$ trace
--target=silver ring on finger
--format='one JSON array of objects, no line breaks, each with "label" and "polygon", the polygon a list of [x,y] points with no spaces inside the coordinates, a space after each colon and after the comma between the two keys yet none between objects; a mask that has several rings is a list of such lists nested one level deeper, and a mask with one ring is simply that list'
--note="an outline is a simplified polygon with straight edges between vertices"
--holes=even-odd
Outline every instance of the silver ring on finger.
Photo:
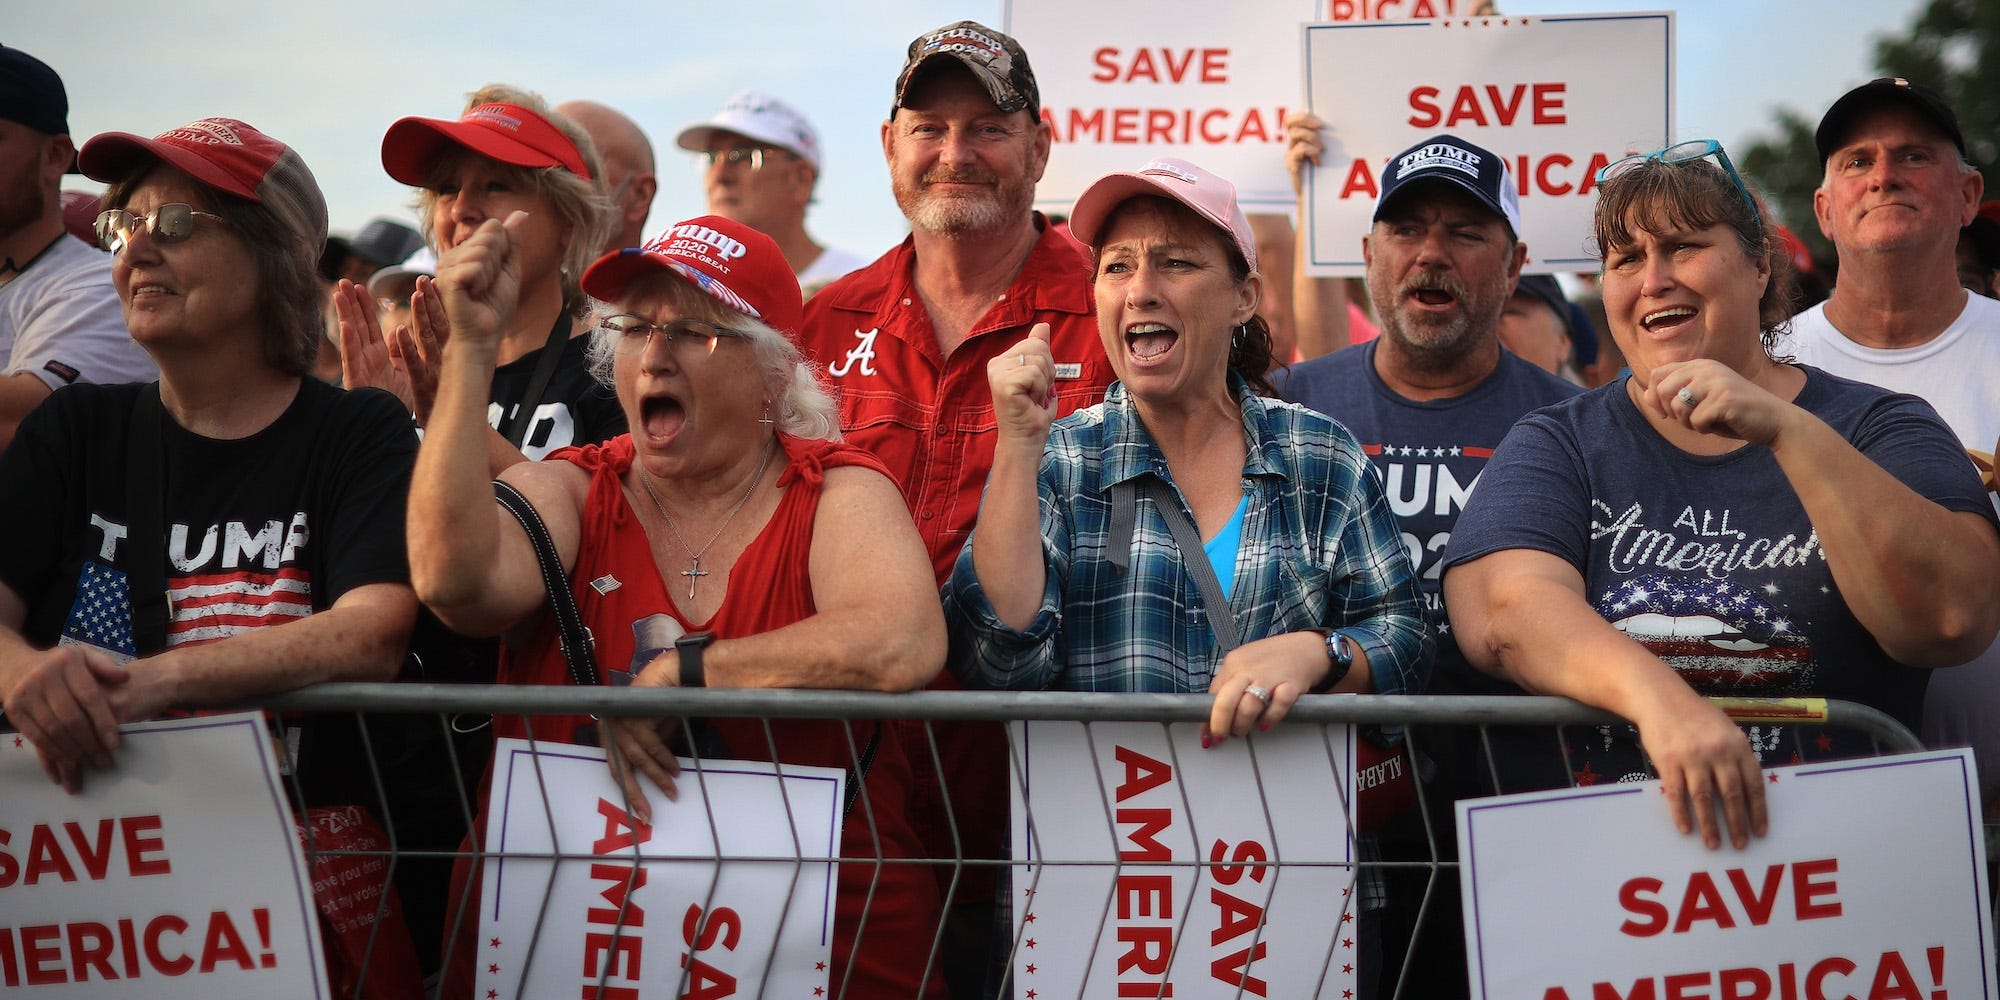
[{"label": "silver ring on finger", "polygon": [[1676,399],[1686,408],[1691,409],[1695,407],[1699,401],[1696,395],[1690,387],[1683,387],[1676,395]]},{"label": "silver ring on finger", "polygon": [[1269,690],[1257,684],[1253,683],[1247,686],[1244,693],[1257,699],[1268,707],[1271,701],[1271,694]]}]

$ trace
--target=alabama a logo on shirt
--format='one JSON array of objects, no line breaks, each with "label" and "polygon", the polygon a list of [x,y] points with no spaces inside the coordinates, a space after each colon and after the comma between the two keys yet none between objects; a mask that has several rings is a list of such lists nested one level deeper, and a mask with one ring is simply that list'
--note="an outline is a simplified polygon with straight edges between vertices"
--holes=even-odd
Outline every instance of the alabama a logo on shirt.
[{"label": "alabama a logo on shirt", "polygon": [[873,364],[875,353],[875,343],[880,331],[876,328],[866,331],[856,330],[855,335],[859,341],[857,345],[848,351],[842,360],[828,368],[829,374],[836,377],[847,377],[859,364],[859,374],[866,376],[875,376],[877,371]]}]

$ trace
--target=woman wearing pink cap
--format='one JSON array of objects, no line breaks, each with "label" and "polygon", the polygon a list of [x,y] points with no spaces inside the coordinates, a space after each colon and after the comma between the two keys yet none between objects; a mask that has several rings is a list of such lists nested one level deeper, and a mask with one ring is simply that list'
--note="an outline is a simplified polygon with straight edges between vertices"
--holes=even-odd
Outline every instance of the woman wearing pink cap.
[{"label": "woman wearing pink cap", "polygon": [[[457,120],[410,117],[397,120],[383,137],[382,162],[393,179],[418,187],[420,225],[429,243],[442,254],[471,236],[483,222],[521,210],[529,216],[521,236],[519,302],[500,337],[487,419],[495,431],[479,445],[492,473],[525,459],[538,459],[560,447],[604,441],[626,429],[618,402],[590,375],[585,357],[586,301],[578,280],[611,229],[613,210],[602,189],[597,153],[581,127],[549,109],[538,95],[496,83],[471,94],[466,110]],[[430,278],[419,279],[413,301],[415,329],[380,330],[376,302],[362,285],[344,281],[335,295],[342,328],[345,384],[379,385],[396,391],[423,426],[428,424],[445,326]]]},{"label": "woman wearing pink cap", "polygon": [[[1053,423],[1049,402],[1054,368],[1042,329],[988,366],[999,436],[977,528],[945,588],[946,615],[972,654],[951,665],[968,684],[986,687],[1096,691],[1209,691],[1215,696],[1206,734],[1216,742],[1280,722],[1301,694],[1327,691],[1401,693],[1422,690],[1433,639],[1399,531],[1358,445],[1340,424],[1269,395],[1270,335],[1258,312],[1262,290],[1252,232],[1229,183],[1184,160],[1161,159],[1095,181],[1074,204],[1071,231],[1095,253],[1094,291],[1100,335],[1118,377],[1102,403]],[[1188,626],[1188,609],[1203,609],[1207,625]]]},{"label": "woman wearing pink cap", "polygon": [[[914,690],[928,682],[943,663],[945,636],[925,553],[898,492],[876,459],[839,441],[833,408],[792,345],[802,310],[798,285],[775,242],[750,228],[713,216],[679,223],[644,246],[601,257],[582,276],[584,288],[603,302],[590,356],[614,391],[632,432],[600,445],[560,450],[544,462],[517,464],[500,475],[501,490],[516,489],[546,526],[582,620],[595,640],[592,661],[578,677],[564,658],[535,548],[517,515],[495,503],[484,458],[486,387],[522,288],[514,280],[535,230],[518,212],[504,222],[488,220],[440,259],[436,288],[452,331],[411,497],[412,568],[419,594],[449,626],[469,634],[506,636],[502,682]],[[931,875],[920,866],[856,862],[841,864],[829,996],[913,996],[936,975],[925,971],[938,914]],[[842,852],[853,859],[912,857],[918,848],[902,812],[910,769],[897,741],[837,722],[711,720],[705,727],[706,754],[848,768],[870,805],[849,812]],[[673,804],[650,802],[634,774],[643,774],[671,799],[675,785],[674,720],[537,717],[532,729],[539,740],[603,743],[636,816],[663,823]],[[497,735],[526,736],[526,719],[496,718]],[[850,746],[866,746],[859,774]]]}]

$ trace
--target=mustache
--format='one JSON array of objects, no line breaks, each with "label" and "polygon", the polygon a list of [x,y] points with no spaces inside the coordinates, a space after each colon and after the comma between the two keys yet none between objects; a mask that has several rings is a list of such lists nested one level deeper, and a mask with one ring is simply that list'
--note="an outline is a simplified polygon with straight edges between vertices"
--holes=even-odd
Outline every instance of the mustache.
[{"label": "mustache", "polygon": [[999,180],[997,173],[977,170],[957,170],[940,167],[927,172],[920,177],[923,184],[955,183],[997,184]]},{"label": "mustache", "polygon": [[1467,289],[1457,278],[1446,272],[1424,270],[1420,269],[1398,287],[1398,298],[1404,298],[1417,291],[1442,291],[1462,301],[1468,298]]}]

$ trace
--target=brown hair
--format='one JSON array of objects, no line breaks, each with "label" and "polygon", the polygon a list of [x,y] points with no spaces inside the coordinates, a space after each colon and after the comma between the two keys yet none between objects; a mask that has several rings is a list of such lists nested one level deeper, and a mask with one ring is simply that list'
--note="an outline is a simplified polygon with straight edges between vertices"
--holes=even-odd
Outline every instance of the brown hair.
[{"label": "brown hair", "polygon": [[1636,243],[1634,229],[1656,232],[1705,229],[1721,223],[1734,231],[1736,244],[1749,259],[1765,261],[1770,276],[1758,305],[1760,337],[1768,355],[1798,305],[1796,279],[1783,243],[1773,236],[1776,224],[1762,208],[1753,204],[1726,171],[1702,158],[1672,162],[1658,160],[1646,161],[1601,183],[1593,219],[1593,240],[1600,263],[1614,250]]},{"label": "brown hair", "polygon": [[266,362],[283,374],[302,377],[312,373],[324,332],[326,291],[317,274],[318,247],[305,247],[297,230],[269,207],[216,188],[165,163],[157,163],[109,185],[100,203],[106,208],[125,208],[138,185],[162,168],[179,172],[204,193],[206,204],[194,206],[221,217],[246,244],[255,263],[258,330]]}]

